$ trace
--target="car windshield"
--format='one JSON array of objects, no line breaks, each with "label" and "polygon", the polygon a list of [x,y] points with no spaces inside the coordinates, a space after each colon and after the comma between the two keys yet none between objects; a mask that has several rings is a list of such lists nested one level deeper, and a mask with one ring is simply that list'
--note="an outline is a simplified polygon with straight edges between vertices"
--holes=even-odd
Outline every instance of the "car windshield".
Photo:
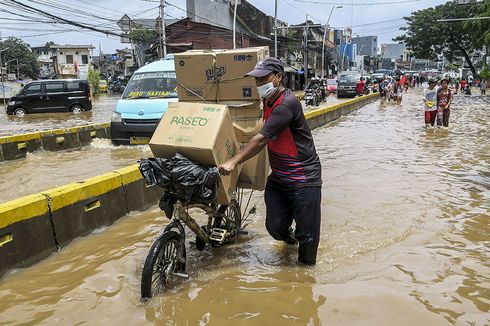
[{"label": "car windshield", "polygon": [[178,98],[177,89],[177,81],[175,72],[167,71],[169,72],[159,72],[137,73],[133,75],[125,89],[123,96],[124,99],[149,98]]},{"label": "car windshield", "polygon": [[353,74],[348,74],[346,75],[340,75],[339,82],[343,82],[352,83],[359,81],[360,77],[359,75]]},{"label": "car windshield", "polygon": [[327,82],[328,85],[337,85],[337,80],[335,79],[328,79]]}]

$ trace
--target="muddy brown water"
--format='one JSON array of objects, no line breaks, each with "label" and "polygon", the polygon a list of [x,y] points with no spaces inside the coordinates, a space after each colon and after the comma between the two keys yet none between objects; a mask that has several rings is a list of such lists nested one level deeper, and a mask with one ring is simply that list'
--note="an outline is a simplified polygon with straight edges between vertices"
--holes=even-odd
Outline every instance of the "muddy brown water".
[{"label": "muddy brown water", "polygon": [[264,229],[264,207],[259,193],[252,201],[258,201],[257,212],[248,228],[249,233],[232,245],[199,252],[188,243],[188,271],[191,279],[179,283],[175,288],[145,304],[139,301],[139,287],[142,265],[151,244],[167,221],[156,207],[145,212],[135,212],[106,228],[74,241],[60,252],[29,268],[13,271],[0,280],[0,317],[2,325],[25,324],[54,325],[369,325],[488,325],[490,321],[490,269],[489,240],[490,191],[489,98],[456,98],[449,130],[424,130],[419,91],[406,94],[402,106],[373,103],[314,132],[317,148],[323,164],[322,235],[317,265],[313,269],[296,265],[296,247],[283,245],[272,240]]},{"label": "muddy brown water", "polygon": [[110,94],[101,94],[93,98],[93,107],[91,111],[83,112],[79,114],[74,114],[70,112],[60,113],[27,114],[23,117],[19,117],[11,115],[7,115],[3,106],[0,106],[0,137],[34,132],[47,130],[74,127],[81,125],[110,122],[112,116],[117,102],[121,94],[108,95]]},{"label": "muddy brown water", "polygon": [[89,146],[67,151],[52,152],[48,151],[39,151],[27,154],[26,158],[17,160],[0,162],[0,177],[2,181],[0,185],[0,203],[13,199],[70,183],[77,182],[87,178],[103,174],[135,163],[139,158],[152,156],[148,146],[114,146],[109,139],[94,139]]}]

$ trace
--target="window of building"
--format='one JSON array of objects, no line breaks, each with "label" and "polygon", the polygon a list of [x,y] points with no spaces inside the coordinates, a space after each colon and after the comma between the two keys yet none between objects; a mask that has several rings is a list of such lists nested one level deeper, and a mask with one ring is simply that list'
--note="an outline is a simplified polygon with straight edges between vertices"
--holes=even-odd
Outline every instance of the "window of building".
[{"label": "window of building", "polygon": [[66,55],[66,63],[69,64],[73,64],[73,55]]},{"label": "window of building", "polygon": [[81,82],[77,82],[73,81],[71,82],[67,82],[67,90],[70,91],[82,91],[82,84]]},{"label": "window of building", "polygon": [[59,93],[64,91],[63,82],[48,82],[50,83],[46,83],[46,93]]},{"label": "window of building", "polygon": [[24,93],[27,94],[33,94],[40,93],[41,91],[41,84],[39,83],[35,83],[37,84],[31,84],[26,86],[24,90]]},{"label": "window of building", "polygon": [[82,55],[82,64],[88,64],[88,55]]}]

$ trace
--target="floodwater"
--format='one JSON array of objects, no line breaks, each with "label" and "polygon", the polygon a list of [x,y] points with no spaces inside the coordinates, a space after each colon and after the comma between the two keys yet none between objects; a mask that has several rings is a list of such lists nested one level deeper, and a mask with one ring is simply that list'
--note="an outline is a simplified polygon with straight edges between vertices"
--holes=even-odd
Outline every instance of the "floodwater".
[{"label": "floodwater", "polygon": [[0,162],[0,176],[3,180],[0,184],[0,203],[9,200],[81,180],[106,173],[135,163],[139,158],[152,156],[150,149],[147,145],[135,146],[114,146],[109,139],[94,139],[90,145],[67,151],[39,151],[27,154],[26,158],[10,161]]},{"label": "floodwater", "polygon": [[398,325],[490,325],[490,158],[489,97],[458,97],[453,105],[450,130],[424,130],[420,91],[405,94],[402,105],[373,103],[314,132],[317,149],[323,164],[322,234],[317,265],[313,268],[296,265],[296,247],[274,242],[264,229],[264,207],[260,195],[253,198],[252,203],[258,201],[257,212],[248,228],[249,232],[233,245],[199,252],[189,244],[187,254],[190,279],[182,282],[170,291],[148,303],[139,301],[139,282],[143,263],[152,242],[162,230],[167,221],[156,207],[145,212],[130,214],[110,227],[74,241],[60,252],[29,268],[14,271],[0,281],[0,324],[74,325]]},{"label": "floodwater", "polygon": [[65,128],[90,124],[110,122],[112,116],[117,102],[121,94],[102,94],[97,96],[93,100],[93,107],[91,111],[83,112],[79,114],[74,114],[70,112],[62,113],[54,113],[28,114],[23,117],[19,117],[6,114],[3,106],[0,107],[0,137],[46,130]]}]

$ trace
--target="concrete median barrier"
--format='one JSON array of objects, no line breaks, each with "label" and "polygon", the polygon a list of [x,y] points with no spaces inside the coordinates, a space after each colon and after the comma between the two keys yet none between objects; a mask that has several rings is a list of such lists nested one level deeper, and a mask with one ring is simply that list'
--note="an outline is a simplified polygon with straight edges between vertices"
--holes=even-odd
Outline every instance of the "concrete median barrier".
[{"label": "concrete median barrier", "polygon": [[17,199],[6,203],[0,204],[0,277],[10,268],[26,267],[46,257],[57,249],[49,212],[48,203],[48,199],[43,194],[34,194]]},{"label": "concrete median barrier", "polygon": [[380,94],[374,93],[364,96],[363,96],[349,100],[326,107],[310,111],[304,114],[311,129],[314,129],[323,126],[328,123],[332,121],[336,120],[342,116],[350,113],[361,107],[378,99]]},{"label": "concrete median barrier", "polygon": [[13,159],[25,158],[27,153],[36,151],[41,149],[51,151],[56,151],[77,148],[88,145],[95,138],[110,138],[110,123],[104,123],[102,124],[88,125],[84,126],[69,128],[45,131],[14,136],[0,137],[0,161],[15,160]]},{"label": "concrete median barrier", "polygon": [[43,192],[49,199],[49,206],[57,241],[63,247],[75,238],[89,234],[94,230],[111,224],[121,217],[127,214],[126,201],[122,184],[122,179],[119,173],[113,172],[87,179],[83,181],[56,188]]}]

